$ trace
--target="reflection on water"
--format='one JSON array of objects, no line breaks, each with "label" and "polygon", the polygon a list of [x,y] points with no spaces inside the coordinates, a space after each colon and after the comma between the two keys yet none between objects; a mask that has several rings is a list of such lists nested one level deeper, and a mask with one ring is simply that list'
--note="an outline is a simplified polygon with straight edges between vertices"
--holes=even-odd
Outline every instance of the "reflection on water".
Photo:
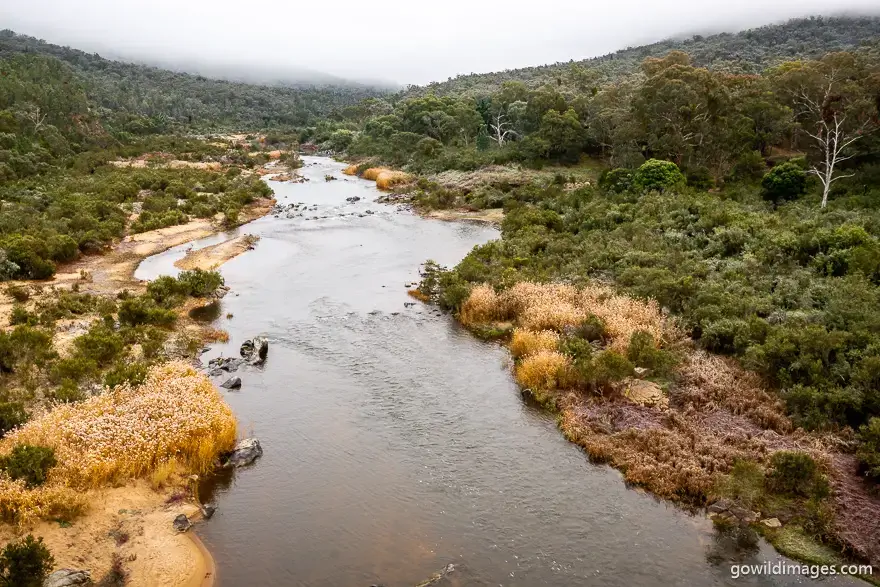
[{"label": "reflection on water", "polygon": [[207,323],[213,322],[219,318],[221,313],[221,305],[220,301],[215,301],[206,305],[194,308],[188,312],[189,317],[198,322]]},{"label": "reflection on water", "polygon": [[[791,577],[748,577],[735,582],[730,577],[730,561],[758,562],[778,557],[764,542],[746,549],[718,540],[709,522],[625,486],[616,470],[590,464],[579,449],[562,438],[552,417],[524,402],[510,376],[508,352],[494,344],[480,342],[433,308],[412,302],[403,285],[418,280],[418,265],[429,258],[448,265],[459,261],[473,246],[498,236],[486,226],[428,221],[373,201],[378,194],[372,183],[342,175],[340,163],[305,157],[307,184],[272,184],[280,204],[306,203],[308,214],[263,218],[241,229],[262,236],[257,248],[222,266],[229,293],[216,324],[230,333],[230,343],[215,345],[202,359],[237,354],[241,341],[263,333],[270,341],[269,360],[262,368],[244,367],[237,374],[244,381],[240,392],[224,394],[239,419],[241,434],[259,437],[265,455],[249,468],[207,479],[202,498],[217,502],[218,512],[197,530],[215,556],[221,586],[295,585],[300,586],[413,586],[454,563],[456,570],[442,579],[446,585],[563,586],[615,586],[800,585]],[[150,277],[168,271],[180,249],[144,261],[137,277]],[[324,174],[336,175],[339,181],[324,182]]]}]

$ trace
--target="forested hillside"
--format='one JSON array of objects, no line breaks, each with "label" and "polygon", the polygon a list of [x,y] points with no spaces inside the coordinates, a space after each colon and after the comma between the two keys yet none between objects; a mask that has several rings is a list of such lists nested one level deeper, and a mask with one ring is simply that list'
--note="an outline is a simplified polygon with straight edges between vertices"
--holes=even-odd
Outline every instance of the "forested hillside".
[{"label": "forested hillside", "polygon": [[380,94],[381,90],[354,84],[347,86],[313,86],[306,84],[296,87],[253,85],[213,79],[146,66],[104,59],[97,55],[51,44],[6,30],[0,33],[0,59],[20,55],[52,57],[63,62],[71,68],[97,107],[96,114],[104,118],[112,117],[120,120],[124,129],[136,134],[169,131],[174,123],[203,128],[259,128],[304,125],[326,115],[335,109]]},{"label": "forested hillside", "polygon": [[695,65],[729,73],[755,74],[770,66],[789,60],[820,57],[828,52],[850,50],[875,41],[880,37],[880,17],[813,17],[805,19],[795,19],[783,24],[765,26],[736,33],[724,33],[708,36],[697,35],[687,39],[673,39],[642,46],[628,48],[595,58],[488,73],[461,75],[447,81],[409,88],[405,96],[416,96],[431,93],[440,96],[477,96],[493,92],[505,81],[517,81],[532,87],[550,84],[576,88],[580,85],[613,80],[638,71],[642,60],[648,57],[659,57],[673,50],[687,51]]}]

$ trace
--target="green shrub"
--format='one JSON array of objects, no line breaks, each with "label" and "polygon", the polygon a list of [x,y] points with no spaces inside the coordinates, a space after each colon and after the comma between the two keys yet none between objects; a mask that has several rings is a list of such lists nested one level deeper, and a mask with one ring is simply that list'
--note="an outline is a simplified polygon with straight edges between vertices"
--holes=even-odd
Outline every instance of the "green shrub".
[{"label": "green shrub", "polygon": [[98,371],[98,364],[96,358],[87,356],[81,353],[75,355],[55,362],[49,369],[49,380],[55,383],[60,383],[66,380],[75,383],[80,382],[87,378],[94,376]]},{"label": "green shrub", "polygon": [[560,352],[569,356],[575,361],[584,360],[591,360],[594,350],[589,341],[583,338],[575,336],[563,337],[560,343]]},{"label": "green shrub", "polygon": [[52,391],[51,397],[54,400],[61,403],[75,403],[83,400],[86,398],[86,394],[82,391],[74,381],[67,379],[62,381],[59,387]]},{"label": "green shrub", "polygon": [[591,314],[575,328],[572,334],[577,337],[590,342],[598,342],[603,343],[607,342],[610,338],[605,322],[596,315]]},{"label": "green shrub", "polygon": [[217,291],[220,287],[224,285],[224,280],[221,274],[216,271],[208,271],[196,269],[189,271],[182,271],[177,278],[181,288],[193,297],[208,297]]},{"label": "green shrub", "polygon": [[676,164],[672,162],[654,159],[650,159],[639,167],[634,176],[634,184],[636,188],[642,191],[654,191],[663,192],[669,189],[682,186],[686,184],[686,180]]},{"label": "green shrub", "polygon": [[880,482],[880,417],[874,417],[865,425],[860,430],[860,439],[862,443],[858,451],[858,455],[860,463],[860,469],[866,477],[876,482]]},{"label": "green shrub", "polygon": [[827,482],[821,473],[814,459],[807,453],[795,451],[779,451],[770,456],[770,469],[766,476],[766,482],[769,489],[777,493],[811,497],[815,496],[824,497],[828,492]]},{"label": "green shrub", "polygon": [[25,423],[28,419],[28,415],[22,404],[19,402],[4,401],[0,403],[0,438],[13,429]]},{"label": "green shrub", "polygon": [[762,190],[762,197],[777,204],[786,201],[796,200],[806,192],[807,178],[806,173],[798,166],[789,162],[775,167],[765,174],[761,182]]},{"label": "green shrub", "polygon": [[9,295],[17,302],[22,303],[30,299],[30,292],[27,287],[19,286],[13,286],[11,285],[7,287],[6,292]]},{"label": "green shrub", "polygon": [[0,577],[9,587],[41,587],[45,578],[51,571],[55,564],[52,555],[44,544],[42,538],[35,539],[33,535],[29,534],[21,540],[7,544],[0,553]]},{"label": "green shrub", "polygon": [[104,385],[110,388],[126,383],[135,386],[142,384],[146,378],[148,365],[138,362],[124,363],[118,364],[106,372],[104,379]]},{"label": "green shrub", "polygon": [[41,364],[55,354],[52,348],[52,336],[40,329],[25,325],[19,325],[10,333],[0,332],[0,369],[9,372],[14,370],[19,363]]},{"label": "green shrub", "polygon": [[162,326],[168,326],[174,323],[177,317],[173,310],[166,309],[159,306],[149,297],[142,296],[124,300],[120,305],[118,314],[120,323],[132,326],[150,324]]},{"label": "green shrub", "polygon": [[616,168],[602,173],[599,180],[599,187],[606,191],[619,194],[628,191],[634,187],[635,181],[635,172],[629,169],[623,168]]},{"label": "green shrub", "polygon": [[639,367],[650,369],[654,375],[664,375],[668,373],[675,364],[675,357],[670,353],[662,349],[658,348],[651,333],[644,331],[637,331],[632,334],[627,350],[627,359],[635,365]]},{"label": "green shrub", "polygon": [[38,317],[35,315],[27,311],[23,305],[19,304],[14,304],[10,317],[10,325],[20,325],[24,324],[32,326],[38,324]]},{"label": "green shrub", "polygon": [[148,284],[147,289],[148,295],[158,304],[167,307],[172,307],[179,304],[182,297],[188,295],[188,291],[176,278],[169,276],[161,276]]},{"label": "green shrub", "polygon": [[103,323],[97,323],[85,334],[78,337],[74,340],[74,345],[79,356],[87,361],[92,360],[99,366],[104,366],[112,362],[122,351],[124,347],[124,342],[121,336]]},{"label": "green shrub", "polygon": [[41,485],[46,481],[48,472],[56,463],[53,449],[46,447],[19,444],[14,446],[10,454],[0,458],[0,468],[6,472],[12,480],[23,479],[27,486],[32,488]]}]

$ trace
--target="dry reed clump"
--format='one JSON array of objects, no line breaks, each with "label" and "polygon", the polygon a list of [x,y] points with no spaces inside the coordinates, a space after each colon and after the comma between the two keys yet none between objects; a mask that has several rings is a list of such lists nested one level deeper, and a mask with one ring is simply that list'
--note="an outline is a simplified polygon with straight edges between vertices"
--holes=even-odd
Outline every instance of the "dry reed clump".
[{"label": "dry reed clump", "polygon": [[135,388],[123,385],[77,404],[59,405],[41,417],[26,424],[0,441],[0,453],[8,453],[16,443],[53,447],[58,464],[50,471],[48,483],[83,489],[147,475],[173,457],[187,471],[202,473],[210,469],[217,455],[232,448],[236,437],[236,423],[233,414],[209,380],[184,362],[174,362],[152,368],[142,385]]},{"label": "dry reed clump", "polygon": [[202,331],[202,340],[209,343],[214,342],[221,342],[225,343],[229,341],[230,336],[227,330],[215,328],[207,328]]},{"label": "dry reed clump", "polygon": [[4,477],[0,477],[0,521],[12,524],[27,525],[39,519],[48,519],[69,521],[83,513],[87,507],[87,501],[83,493],[65,486],[49,485],[28,489],[22,479],[14,481]]},{"label": "dry reed clump", "polygon": [[361,177],[368,180],[376,181],[381,173],[392,171],[385,168],[379,167],[367,168],[362,174]]},{"label": "dry reed clump", "polygon": [[627,296],[614,293],[610,288],[595,285],[585,287],[580,290],[579,306],[587,313],[595,315],[605,322],[606,329],[611,338],[610,348],[619,352],[626,352],[632,334],[638,331],[645,331],[651,334],[657,343],[670,342],[680,337],[676,329],[661,313],[659,306],[655,300],[642,301]]},{"label": "dry reed clump", "polygon": [[561,387],[561,382],[570,364],[570,359],[560,352],[544,350],[526,357],[516,365],[515,378],[522,387],[531,391],[535,398],[542,402],[549,398],[549,393]]},{"label": "dry reed clump", "polygon": [[407,183],[412,179],[409,175],[400,171],[383,171],[376,177],[376,184],[378,189],[388,191],[398,185]]},{"label": "dry reed clump", "polygon": [[349,166],[345,168],[342,172],[344,175],[353,176],[357,174],[358,165],[349,165]]},{"label": "dry reed clump", "polygon": [[466,326],[473,326],[486,323],[504,318],[500,314],[499,298],[492,287],[487,284],[484,284],[473,287],[468,298],[462,305],[459,314],[459,320]]},{"label": "dry reed clump", "polygon": [[664,317],[655,301],[643,301],[615,293],[608,287],[594,285],[581,288],[563,284],[543,284],[528,282],[520,282],[496,295],[487,284],[475,288],[463,306],[462,313],[467,309],[467,316],[462,320],[466,325],[493,320],[516,320],[519,326],[532,330],[552,330],[561,331],[578,325],[591,315],[597,316],[604,322],[611,339],[609,347],[624,354],[633,333],[643,331],[650,333],[658,344],[672,342],[681,336],[675,327]]},{"label": "dry reed clump", "polygon": [[509,349],[513,357],[518,359],[537,354],[544,351],[554,351],[558,349],[559,341],[560,338],[558,333],[548,330],[535,332],[517,327],[513,332],[509,345]]},{"label": "dry reed clump", "polygon": [[790,419],[786,415],[783,401],[767,392],[757,374],[745,370],[734,361],[699,350],[690,353],[679,369],[681,380],[676,395],[679,402],[704,411],[710,411],[723,407],[729,409],[733,414],[745,416],[757,425],[784,434],[792,431],[794,427]]},{"label": "dry reed clump", "polygon": [[426,303],[430,302],[430,297],[418,289],[410,289],[412,290],[407,290],[407,294],[411,297],[420,301]]}]

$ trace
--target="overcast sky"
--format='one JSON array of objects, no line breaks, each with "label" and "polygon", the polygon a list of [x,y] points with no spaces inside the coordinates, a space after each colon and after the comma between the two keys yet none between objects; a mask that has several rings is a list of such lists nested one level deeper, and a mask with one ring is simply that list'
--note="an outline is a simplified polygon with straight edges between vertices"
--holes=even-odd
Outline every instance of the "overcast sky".
[{"label": "overcast sky", "polygon": [[732,31],[800,16],[833,12],[879,13],[878,0],[573,0],[533,1],[513,0],[449,0],[426,3],[418,0],[306,1],[274,0],[259,3],[233,0],[0,0],[0,27],[114,58],[174,64],[184,67],[232,66],[286,72],[305,69],[347,78],[421,84],[462,73],[483,72],[583,58],[684,33]]}]

